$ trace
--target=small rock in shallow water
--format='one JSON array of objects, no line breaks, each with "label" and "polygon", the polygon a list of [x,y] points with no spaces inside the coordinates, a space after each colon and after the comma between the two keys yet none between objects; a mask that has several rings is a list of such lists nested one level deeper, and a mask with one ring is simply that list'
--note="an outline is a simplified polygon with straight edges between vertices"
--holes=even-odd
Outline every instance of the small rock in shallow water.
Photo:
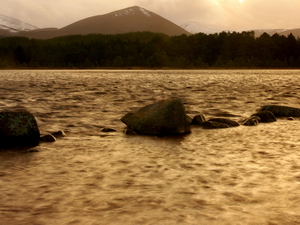
[{"label": "small rock in shallow water", "polygon": [[287,118],[287,120],[294,121],[295,120],[294,117],[291,117]]},{"label": "small rock in shallow water", "polygon": [[229,126],[230,127],[234,127],[239,126],[239,123],[235,121],[225,118],[213,118],[208,120],[211,121],[225,124]]},{"label": "small rock in shallow water", "polygon": [[203,128],[208,129],[215,129],[224,128],[228,128],[230,127],[226,124],[212,121],[207,121],[202,124]]},{"label": "small rock in shallow water", "polygon": [[40,141],[43,142],[55,142],[56,140],[55,136],[54,136],[50,134],[46,135],[45,135],[40,138]]},{"label": "small rock in shallow water", "polygon": [[104,128],[100,131],[103,132],[116,132],[116,130],[111,128]]},{"label": "small rock in shallow water", "polygon": [[260,122],[260,118],[257,116],[253,116],[251,117],[246,119],[242,121],[241,122],[242,125],[249,126],[254,126],[259,124]]},{"label": "small rock in shallow water", "polygon": [[201,114],[194,116],[194,117],[191,122],[191,125],[195,125],[202,126],[202,125],[206,120],[203,114]]},{"label": "small rock in shallow water", "polygon": [[251,117],[254,116],[256,116],[260,118],[260,122],[273,122],[277,121],[276,117],[274,115],[271,111],[265,110],[266,111],[261,111],[252,115]]}]

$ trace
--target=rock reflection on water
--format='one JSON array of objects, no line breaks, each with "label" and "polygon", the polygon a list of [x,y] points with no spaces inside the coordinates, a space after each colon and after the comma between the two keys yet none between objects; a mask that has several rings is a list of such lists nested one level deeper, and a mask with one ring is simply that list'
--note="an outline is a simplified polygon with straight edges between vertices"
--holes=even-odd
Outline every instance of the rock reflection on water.
[{"label": "rock reflection on water", "polygon": [[[251,127],[242,126],[228,129],[210,130],[194,127],[190,135],[170,137],[132,136],[123,134],[124,126],[120,121],[121,117],[129,111],[168,97],[178,97],[182,99],[190,116],[203,112],[207,118],[223,116],[236,120],[249,116],[264,104],[280,104],[299,107],[299,71],[256,71],[246,70],[224,71],[216,71],[0,71],[0,109],[11,107],[27,109],[36,116],[42,133],[64,130],[68,136],[53,143],[44,143],[32,149],[0,151],[0,224],[300,224],[300,155],[299,118],[294,121],[280,120],[278,122]],[[103,127],[115,128],[117,133],[101,133]]]}]

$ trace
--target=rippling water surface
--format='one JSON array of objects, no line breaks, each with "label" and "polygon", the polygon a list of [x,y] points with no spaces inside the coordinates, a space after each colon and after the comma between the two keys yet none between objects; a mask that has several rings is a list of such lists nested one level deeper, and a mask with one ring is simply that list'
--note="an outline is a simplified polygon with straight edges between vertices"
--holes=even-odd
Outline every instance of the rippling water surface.
[{"label": "rippling water surface", "polygon": [[[0,109],[15,108],[24,108],[33,113],[43,134],[60,130],[66,131],[67,136],[52,143],[43,143],[31,150],[0,150],[0,224],[32,224],[36,225],[53,224],[89,224],[93,225],[120,224],[259,224],[300,224],[300,122],[298,117],[294,122],[283,119],[271,124],[260,124],[254,127],[241,126],[236,128],[210,130],[194,127],[190,135],[173,137],[130,136],[123,134],[125,125],[119,120],[125,113],[151,103],[171,97],[178,97],[183,100],[188,114],[192,117],[202,112],[206,118],[217,117],[225,117],[237,120],[250,116],[261,106],[267,104],[278,104],[300,107],[300,71],[271,70],[163,71],[35,71],[0,71]],[[116,133],[104,133],[100,131],[105,127],[117,129]]]}]

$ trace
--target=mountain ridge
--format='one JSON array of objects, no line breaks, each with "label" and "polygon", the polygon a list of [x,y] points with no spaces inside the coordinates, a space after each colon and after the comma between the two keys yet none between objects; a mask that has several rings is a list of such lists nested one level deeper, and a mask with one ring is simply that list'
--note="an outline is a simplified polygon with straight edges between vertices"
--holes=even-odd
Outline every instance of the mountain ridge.
[{"label": "mountain ridge", "polygon": [[111,12],[106,14],[93,16],[77,21],[62,28],[58,29],[40,29],[28,31],[20,31],[17,35],[31,38],[42,39],[47,39],[61,36],[72,35],[103,34],[116,34],[134,32],[151,31],[149,32],[163,33],[172,36],[180,35],[183,34],[190,35],[190,33],[184,29],[172,22],[150,11],[138,6],[134,6],[123,9]]},{"label": "mountain ridge", "polygon": [[213,34],[223,32],[233,32],[254,31],[256,37],[258,37],[264,33],[271,35],[276,34],[288,36],[291,32],[296,37],[300,37],[300,29],[253,29],[235,30],[209,24],[192,21],[189,21],[182,24],[180,26],[155,13],[138,6],[133,6],[101,15],[92,16],[77,21],[59,29],[57,28],[44,28],[40,29],[35,26],[7,16],[0,14],[0,36],[22,36],[39,39],[47,39],[61,36],[72,35],[103,34],[114,34],[146,31],[162,33],[172,36],[184,34],[188,35],[198,33]]}]

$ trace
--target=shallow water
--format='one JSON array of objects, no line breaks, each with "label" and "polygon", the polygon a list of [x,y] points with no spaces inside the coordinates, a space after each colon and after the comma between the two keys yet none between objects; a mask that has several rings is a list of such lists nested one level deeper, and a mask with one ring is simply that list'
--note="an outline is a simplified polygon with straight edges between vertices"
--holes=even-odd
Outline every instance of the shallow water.
[{"label": "shallow water", "polygon": [[[300,70],[256,70],[152,71],[70,71],[66,70],[46,71],[35,71],[0,71],[0,109],[15,108],[24,108],[33,113],[43,134],[60,130],[64,130],[67,136],[52,143],[42,143],[33,149],[0,151],[0,224],[123,224],[300,224],[300,122],[298,117],[294,122],[281,119],[274,123],[263,124],[253,127],[242,126],[228,129],[210,130],[194,127],[190,135],[171,137],[131,136],[123,134],[125,125],[119,120],[125,113],[151,103],[171,97],[180,97],[184,102],[188,115],[193,116],[202,112],[206,118],[217,117],[225,117],[237,120],[250,116],[261,106],[267,104],[277,104],[299,107]],[[118,131],[114,133],[101,133],[103,127],[113,128]]]}]

